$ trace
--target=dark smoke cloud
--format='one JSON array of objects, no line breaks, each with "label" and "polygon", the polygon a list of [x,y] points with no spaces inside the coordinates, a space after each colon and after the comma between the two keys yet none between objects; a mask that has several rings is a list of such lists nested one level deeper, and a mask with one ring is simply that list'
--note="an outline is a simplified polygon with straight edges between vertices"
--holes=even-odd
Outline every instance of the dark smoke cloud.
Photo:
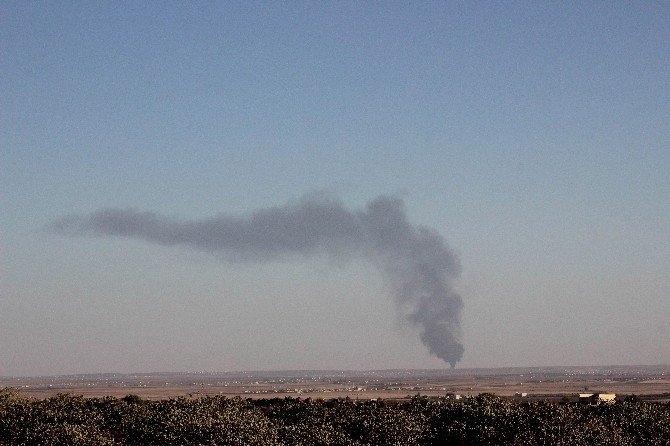
[{"label": "dark smoke cloud", "polygon": [[462,299],[451,287],[451,283],[460,273],[460,263],[436,231],[408,223],[402,199],[381,196],[369,202],[363,210],[349,211],[337,200],[321,196],[311,196],[292,204],[259,210],[243,217],[220,215],[206,219],[190,221],[162,216],[152,212],[118,209],[104,209],[85,216],[68,216],[51,224],[51,229],[68,234],[132,237],[163,245],[180,245],[224,255],[228,259],[267,261],[294,254],[306,255],[323,254],[343,259],[359,255],[367,257],[383,272],[406,319],[419,328],[421,340],[432,353],[453,366],[461,359],[463,353],[459,324]]}]

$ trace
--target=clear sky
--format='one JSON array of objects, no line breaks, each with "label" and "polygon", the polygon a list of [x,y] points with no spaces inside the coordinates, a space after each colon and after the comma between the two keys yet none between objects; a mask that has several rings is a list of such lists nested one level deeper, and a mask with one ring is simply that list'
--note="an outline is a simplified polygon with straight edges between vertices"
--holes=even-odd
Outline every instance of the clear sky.
[{"label": "clear sky", "polygon": [[44,230],[49,223],[71,214],[86,215],[104,208],[135,209],[192,221],[221,214],[240,216],[325,191],[355,210],[381,194],[402,198],[410,223],[436,229],[460,258],[462,276],[453,283],[462,297],[462,367],[670,363],[670,4],[661,2],[18,2],[0,5],[0,225],[0,375],[31,375],[81,372],[364,368],[429,368],[446,366],[422,345],[415,328],[403,324],[382,275],[364,257],[338,261],[317,254],[267,261],[238,261],[184,246],[164,246],[132,238],[71,236]]}]

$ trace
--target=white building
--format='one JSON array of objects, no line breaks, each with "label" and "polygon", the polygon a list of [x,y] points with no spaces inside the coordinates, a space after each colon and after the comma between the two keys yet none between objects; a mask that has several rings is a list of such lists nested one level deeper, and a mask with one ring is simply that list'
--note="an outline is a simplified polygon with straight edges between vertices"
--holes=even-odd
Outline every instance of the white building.
[{"label": "white building", "polygon": [[614,402],[616,398],[616,394],[612,393],[580,393],[579,398],[580,402],[601,403],[601,402],[608,403]]}]

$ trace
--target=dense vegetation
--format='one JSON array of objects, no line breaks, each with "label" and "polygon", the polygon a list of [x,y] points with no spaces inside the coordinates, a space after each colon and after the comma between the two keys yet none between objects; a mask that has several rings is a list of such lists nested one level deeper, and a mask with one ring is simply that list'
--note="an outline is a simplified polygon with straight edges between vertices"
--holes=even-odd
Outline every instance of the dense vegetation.
[{"label": "dense vegetation", "polygon": [[488,395],[458,401],[432,400],[418,397],[404,403],[389,403],[377,401],[275,399],[254,402],[237,398],[211,397],[191,400],[183,398],[149,402],[132,396],[121,398],[86,398],[64,394],[42,400],[27,399],[9,391],[0,391],[0,445],[311,445],[655,445],[670,445],[670,405],[627,400],[611,404],[583,405],[574,403],[516,402]]}]

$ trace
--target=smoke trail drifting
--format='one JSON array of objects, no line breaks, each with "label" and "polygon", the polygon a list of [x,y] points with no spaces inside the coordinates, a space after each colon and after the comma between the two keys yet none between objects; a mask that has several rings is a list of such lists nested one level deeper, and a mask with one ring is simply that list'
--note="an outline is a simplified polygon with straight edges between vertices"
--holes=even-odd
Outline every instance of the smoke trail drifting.
[{"label": "smoke trail drifting", "polygon": [[344,259],[359,255],[365,256],[380,268],[394,292],[394,296],[408,321],[419,328],[421,340],[431,353],[454,366],[462,357],[463,347],[459,339],[460,329],[459,325],[462,299],[451,287],[451,281],[460,274],[459,262],[438,233],[426,227],[412,225],[408,222],[401,199],[385,196],[381,196],[368,203],[364,210],[350,211],[335,199],[320,197],[307,197],[297,203],[258,210],[244,217],[221,215],[196,221],[182,221],[153,213],[119,209],[104,209],[85,216],[69,216],[52,223],[51,228],[57,232],[80,235],[126,236],[164,245],[181,245],[221,254],[232,260],[239,259],[265,261],[292,254],[310,255],[322,253]]}]

